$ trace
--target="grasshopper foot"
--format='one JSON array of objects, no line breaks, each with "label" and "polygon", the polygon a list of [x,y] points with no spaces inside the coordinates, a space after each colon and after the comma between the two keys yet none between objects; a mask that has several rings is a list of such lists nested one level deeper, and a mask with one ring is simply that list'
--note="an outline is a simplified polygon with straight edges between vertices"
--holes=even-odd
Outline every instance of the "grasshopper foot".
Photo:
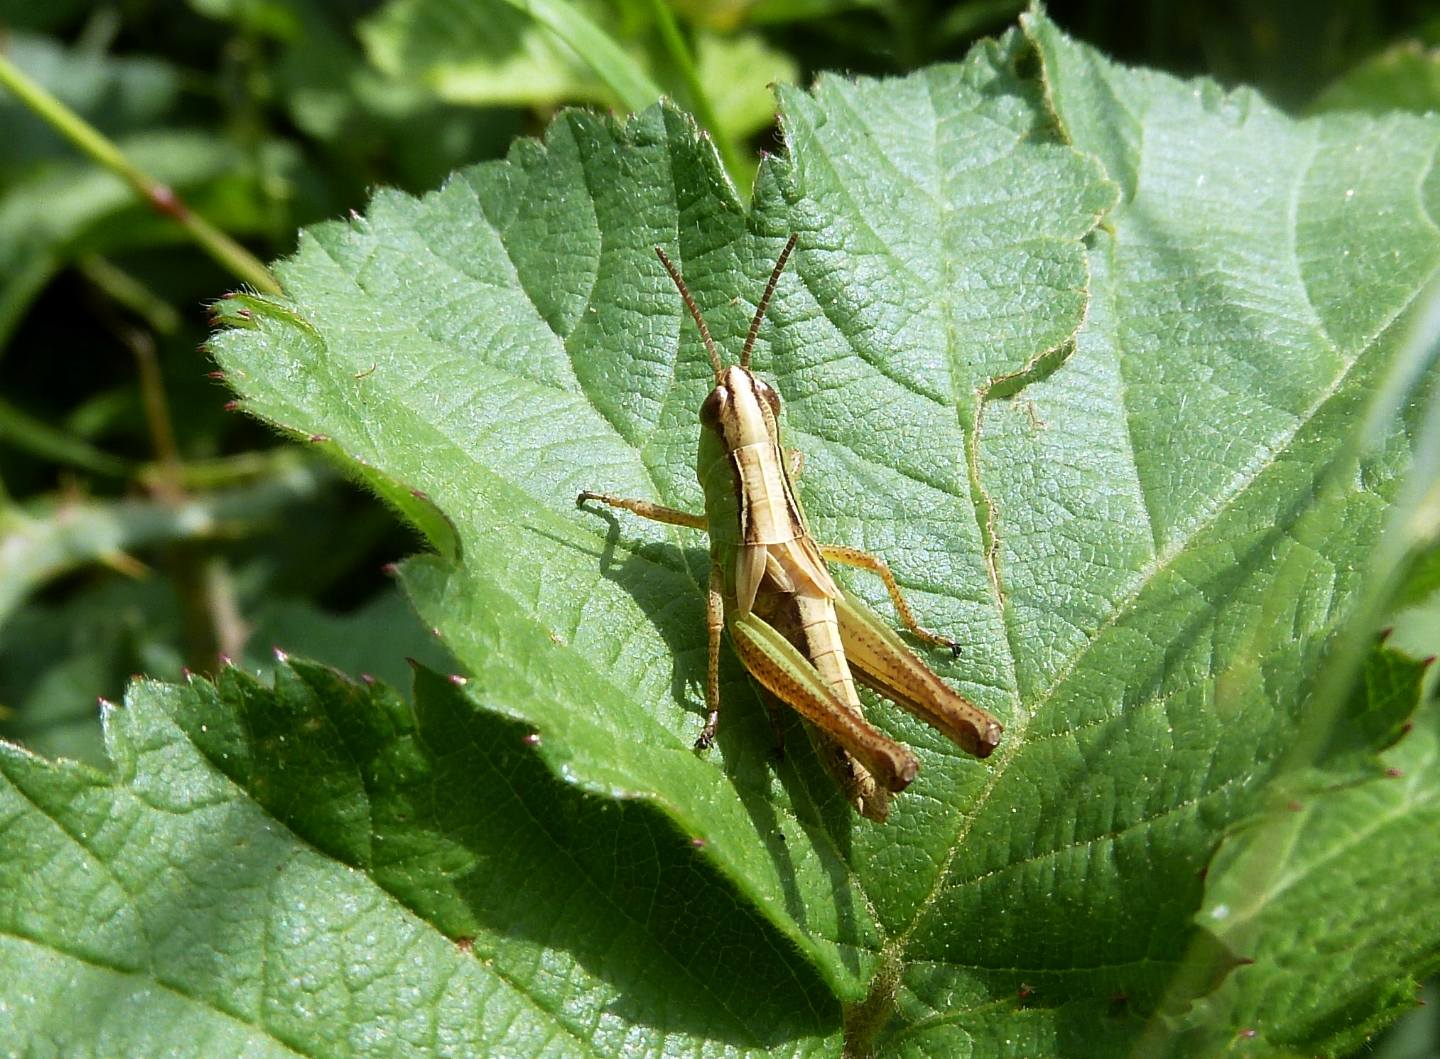
[{"label": "grasshopper foot", "polygon": [[716,718],[712,717],[706,724],[693,744],[693,749],[697,751],[704,751],[709,749],[714,743],[717,725]]}]

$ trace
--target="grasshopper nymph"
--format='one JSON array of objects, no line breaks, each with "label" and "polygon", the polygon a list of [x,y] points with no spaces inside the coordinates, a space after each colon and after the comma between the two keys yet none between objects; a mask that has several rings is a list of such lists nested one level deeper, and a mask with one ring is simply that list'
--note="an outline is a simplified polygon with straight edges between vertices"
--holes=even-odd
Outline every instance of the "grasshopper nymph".
[{"label": "grasshopper nymph", "polygon": [[828,764],[836,771],[859,813],[881,822],[887,817],[889,794],[903,790],[916,776],[920,764],[908,749],[883,734],[865,721],[855,679],[924,720],[971,754],[985,758],[998,744],[1003,729],[997,720],[943,683],[870,608],[836,585],[825,561],[863,567],[882,578],[901,621],[922,642],[957,649],[954,643],[919,626],[886,564],[877,557],[853,548],[818,544],[810,534],[793,485],[793,454],[781,450],[778,420],[782,402],[774,389],[750,371],[750,356],[764,316],[797,238],[792,235],[779,256],[754,316],[737,365],[726,366],[681,275],[661,248],[655,250],[695,321],[712,365],[716,384],[702,405],[697,473],[705,494],[704,516],[586,490],[577,501],[592,500],[658,521],[708,532],[712,561],[707,598],[708,658],[706,694],[708,717],[695,746],[704,749],[713,741],[720,711],[719,656],[722,631],[727,629],[740,661],[769,696],[794,708],[820,732]]}]

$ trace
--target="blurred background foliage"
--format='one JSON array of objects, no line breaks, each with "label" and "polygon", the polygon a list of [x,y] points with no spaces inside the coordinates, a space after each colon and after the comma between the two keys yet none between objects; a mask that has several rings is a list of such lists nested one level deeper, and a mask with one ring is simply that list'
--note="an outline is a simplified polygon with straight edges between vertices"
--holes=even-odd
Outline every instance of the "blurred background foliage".
[{"label": "blurred background foliage", "polygon": [[[226,410],[228,394],[201,347],[211,326],[207,304],[248,279],[206,254],[180,225],[0,88],[0,597],[0,733],[47,754],[100,760],[96,698],[119,698],[130,675],[213,671],[222,655],[263,671],[278,647],[407,686],[406,657],[444,667],[445,657],[385,575],[386,564],[418,547],[415,535],[313,454]],[[528,0],[49,0],[0,0],[0,54],[97,129],[134,164],[263,261],[289,253],[301,225],[358,209],[379,184],[424,193],[457,167],[502,156],[517,136],[538,134],[558,107],[584,103],[625,112],[662,92],[694,111],[713,136],[734,180],[746,187],[760,151],[777,147],[770,82],[808,82],[820,69],[882,75],[962,56],[977,38],[1002,31],[1024,6],[1014,0]],[[1201,3],[1055,0],[1047,8],[1066,30],[1124,61],[1253,85],[1289,111],[1440,107],[1440,9],[1425,1],[1265,0]],[[1437,1020],[1423,1011],[1391,1032],[1375,1055],[1437,1055]]]}]

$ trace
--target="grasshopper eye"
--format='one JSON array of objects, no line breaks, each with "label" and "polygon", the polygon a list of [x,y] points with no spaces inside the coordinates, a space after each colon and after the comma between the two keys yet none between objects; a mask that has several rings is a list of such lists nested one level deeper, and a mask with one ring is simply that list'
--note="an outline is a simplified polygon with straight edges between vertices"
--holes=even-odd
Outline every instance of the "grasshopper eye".
[{"label": "grasshopper eye", "polygon": [[718,431],[720,427],[722,411],[729,398],[728,390],[723,386],[716,386],[709,394],[702,405],[700,411],[700,419],[703,426]]},{"label": "grasshopper eye", "polygon": [[781,410],[781,403],[778,393],[770,386],[762,380],[755,379],[755,390],[768,404],[774,416],[778,418]]}]

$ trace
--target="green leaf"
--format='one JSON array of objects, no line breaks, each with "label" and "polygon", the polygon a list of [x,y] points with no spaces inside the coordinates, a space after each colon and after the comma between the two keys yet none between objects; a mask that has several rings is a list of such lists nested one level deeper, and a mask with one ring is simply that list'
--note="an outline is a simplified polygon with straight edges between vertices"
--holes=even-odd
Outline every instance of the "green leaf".
[{"label": "green leaf", "polygon": [[525,729],[478,712],[455,684],[421,670],[413,711],[382,685],[358,686],[321,666],[300,663],[278,667],[274,691],[232,668],[215,685],[138,683],[105,721],[113,772],[45,762],[0,744],[0,973],[7,1046],[30,1054],[391,1055],[399,1048],[419,1054],[592,1055],[643,1054],[833,1054],[834,1005],[807,967],[694,856],[683,838],[653,814],[584,797],[550,777],[525,747]]},{"label": "green leaf", "polygon": [[421,627],[409,602],[392,587],[348,614],[325,613],[309,601],[273,599],[258,603],[245,656],[252,670],[270,661],[272,651],[297,654],[321,661],[354,677],[375,678],[399,687],[404,682],[407,659],[435,668],[453,668],[453,661],[426,628]]},{"label": "green leaf", "polygon": [[774,101],[772,86],[782,83],[793,83],[799,79],[799,67],[789,56],[768,46],[760,36],[753,34],[726,36],[704,33],[696,37],[696,62],[701,83],[711,100],[721,129],[730,135],[739,138],[751,135],[769,126],[774,120]]},{"label": "green leaf", "polygon": [[435,3],[431,0],[392,0],[357,28],[371,62],[391,78],[422,84],[443,100],[473,104],[554,105],[563,101],[599,100],[607,98],[603,84],[590,73],[584,61],[526,13],[501,0],[458,6]]},{"label": "green leaf", "polygon": [[557,0],[485,0],[458,7],[443,0],[391,0],[359,28],[372,63],[398,84],[433,92],[436,97],[457,104],[485,105],[514,104],[548,109],[565,102],[597,102],[637,111],[657,100],[667,85],[673,97],[692,101],[730,166],[731,177],[748,185],[754,174],[753,155],[745,156],[734,144],[773,123],[772,83],[796,80],[797,65],[754,34],[729,36],[701,32],[694,37],[694,56],[664,5],[618,11],[614,4]]},{"label": "green leaf", "polygon": [[311,496],[329,476],[325,469],[300,462],[253,486],[199,495],[174,503],[151,499],[98,500],[48,499],[0,510],[0,623],[32,592],[49,581],[91,563],[104,563],[129,574],[142,574],[145,568],[127,553],[132,550],[170,542],[212,538],[237,531],[272,516],[298,498]]},{"label": "green leaf", "polygon": [[596,5],[555,0],[482,0],[459,7],[430,0],[392,0],[359,30],[374,63],[392,77],[418,79],[444,99],[454,102],[544,105],[577,100],[614,101],[629,109],[641,109],[662,94],[641,65],[586,14]]},{"label": "green leaf", "polygon": [[1393,46],[1359,64],[1324,90],[1310,107],[1314,111],[1355,110],[1378,114],[1399,110],[1423,113],[1440,110],[1440,49],[1426,48],[1418,41],[1407,41]]},{"label": "green leaf", "polygon": [[443,105],[434,92],[416,81],[419,71],[399,71],[400,78],[385,75],[363,55],[347,13],[319,0],[191,0],[200,13],[235,24],[229,33],[263,33],[273,38],[277,53],[271,70],[276,100],[283,105],[294,125],[334,158],[310,160],[352,188],[355,197],[378,182],[397,182],[406,187],[433,187],[457,164],[477,158],[498,156],[519,130],[519,117],[508,112]]},{"label": "green leaf", "polygon": [[818,21],[832,15],[853,9],[880,6],[876,0],[672,0],[673,6],[690,21],[720,31],[729,31],[746,22],[756,23],[802,21]]},{"label": "green leaf", "polygon": [[[1227,828],[1257,810],[1408,463],[1403,423],[1339,488],[1322,488],[1397,351],[1399,322],[1440,261],[1432,162],[1440,121],[1419,118],[1290,120],[1253,95],[1116,67],[1032,16],[1022,37],[979,47],[965,63],[882,83],[823,78],[813,93],[780,92],[787,152],[762,166],[753,206],[740,203],[691,121],[663,107],[624,124],[571,112],[502,162],[465,171],[422,201],[381,192],[361,221],[312,228],[280,272],[290,301],[237,297],[249,319],[213,344],[251,411],[291,431],[325,435],[358,463],[423,492],[454,524],[459,559],[417,558],[403,572],[413,599],[467,671],[477,703],[535,728],[547,766],[583,790],[649,803],[705,845],[701,854],[813,964],[848,1010],[849,1046],[923,1054],[1128,1050],[1195,938],[1204,867]],[[962,641],[960,659],[929,658],[940,673],[1008,725],[1000,751],[978,763],[884,703],[870,716],[917,751],[923,770],[883,828],[854,819],[793,726],[782,761],[754,691],[727,651],[719,750],[691,753],[703,709],[705,548],[698,534],[573,507],[586,487],[696,509],[696,411],[711,382],[696,336],[651,247],[662,243],[679,264],[717,339],[733,356],[776,254],[790,231],[801,241],[761,333],[755,361],[785,397],[787,442],[807,454],[801,491],[817,537],[874,550],[891,564],[925,623]],[[1388,697],[1351,742],[1371,751],[1419,699],[1413,684]],[[846,582],[886,612],[880,586],[847,575]]]},{"label": "green leaf", "polygon": [[1440,843],[1440,702],[1432,701],[1416,718],[1410,734],[1381,758],[1387,770],[1384,777],[1293,802],[1282,827],[1272,827],[1266,836],[1285,863],[1256,890],[1254,873],[1236,870],[1247,853],[1247,833],[1226,840],[1213,861],[1201,919],[1224,940],[1234,940],[1249,960],[1197,1012],[1193,1021],[1202,1026],[1246,1027],[1256,1034],[1255,1044],[1298,1053],[1342,1053],[1361,1046],[1370,1034],[1416,1004],[1422,977],[1440,970],[1440,943],[1433,926],[1440,918],[1440,899],[1433,884]]}]

